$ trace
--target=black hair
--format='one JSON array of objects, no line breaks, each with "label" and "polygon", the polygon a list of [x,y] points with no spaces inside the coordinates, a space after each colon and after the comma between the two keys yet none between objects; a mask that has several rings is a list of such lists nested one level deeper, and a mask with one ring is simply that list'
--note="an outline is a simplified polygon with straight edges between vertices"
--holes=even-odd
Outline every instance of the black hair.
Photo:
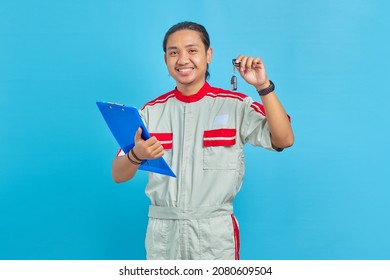
[{"label": "black hair", "polygon": [[[197,23],[188,21],[183,21],[185,22],[180,22],[172,26],[166,33],[164,37],[163,44],[163,49],[165,54],[166,52],[166,47],[167,41],[170,35],[178,31],[183,30],[191,30],[199,32],[201,39],[204,44],[206,52],[210,47],[210,40],[209,35],[205,27]],[[210,73],[208,71],[209,65],[207,65],[206,73],[205,76],[206,80],[210,77]]]}]

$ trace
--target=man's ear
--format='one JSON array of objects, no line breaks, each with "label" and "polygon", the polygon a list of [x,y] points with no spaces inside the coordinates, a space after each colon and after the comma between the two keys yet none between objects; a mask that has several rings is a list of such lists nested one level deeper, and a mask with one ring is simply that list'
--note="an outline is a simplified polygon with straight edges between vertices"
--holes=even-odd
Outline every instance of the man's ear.
[{"label": "man's ear", "polygon": [[210,64],[212,59],[213,51],[211,47],[207,50],[206,54],[207,58],[207,64]]},{"label": "man's ear", "polygon": [[166,65],[167,63],[167,58],[165,52],[164,54],[164,59]]}]

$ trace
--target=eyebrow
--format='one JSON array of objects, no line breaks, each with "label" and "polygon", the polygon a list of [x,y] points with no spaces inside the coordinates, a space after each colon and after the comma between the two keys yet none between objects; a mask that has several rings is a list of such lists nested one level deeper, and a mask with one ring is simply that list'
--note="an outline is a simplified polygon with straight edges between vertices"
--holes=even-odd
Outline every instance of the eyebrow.
[{"label": "eyebrow", "polygon": [[[185,48],[198,47],[200,46],[197,44],[189,44],[185,46]],[[178,47],[174,46],[170,46],[172,47],[167,47],[167,51],[168,50],[178,49]]]}]

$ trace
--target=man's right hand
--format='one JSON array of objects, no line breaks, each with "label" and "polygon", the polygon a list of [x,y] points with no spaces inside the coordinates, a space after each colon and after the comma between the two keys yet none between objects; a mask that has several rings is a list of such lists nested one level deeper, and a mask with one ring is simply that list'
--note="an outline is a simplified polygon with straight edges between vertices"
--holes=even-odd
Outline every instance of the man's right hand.
[{"label": "man's right hand", "polygon": [[163,146],[161,144],[154,135],[153,137],[152,137],[146,140],[142,139],[141,135],[142,133],[142,129],[138,128],[134,137],[134,141],[135,145],[133,148],[134,153],[135,153],[138,158],[143,160],[159,158],[159,157],[163,156],[164,152]]}]

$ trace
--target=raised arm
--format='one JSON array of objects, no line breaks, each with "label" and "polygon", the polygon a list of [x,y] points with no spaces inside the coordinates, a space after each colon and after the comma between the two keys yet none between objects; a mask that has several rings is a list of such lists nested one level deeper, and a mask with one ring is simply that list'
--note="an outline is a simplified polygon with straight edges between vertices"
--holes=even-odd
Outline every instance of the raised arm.
[{"label": "raised arm", "polygon": [[237,66],[236,67],[243,79],[248,83],[254,86],[259,93],[265,110],[270,131],[272,144],[276,147],[281,148],[286,148],[292,146],[294,142],[294,136],[290,121],[281,103],[272,89],[271,83],[267,76],[264,64],[260,58],[256,57],[257,58],[240,55],[236,59]]}]

